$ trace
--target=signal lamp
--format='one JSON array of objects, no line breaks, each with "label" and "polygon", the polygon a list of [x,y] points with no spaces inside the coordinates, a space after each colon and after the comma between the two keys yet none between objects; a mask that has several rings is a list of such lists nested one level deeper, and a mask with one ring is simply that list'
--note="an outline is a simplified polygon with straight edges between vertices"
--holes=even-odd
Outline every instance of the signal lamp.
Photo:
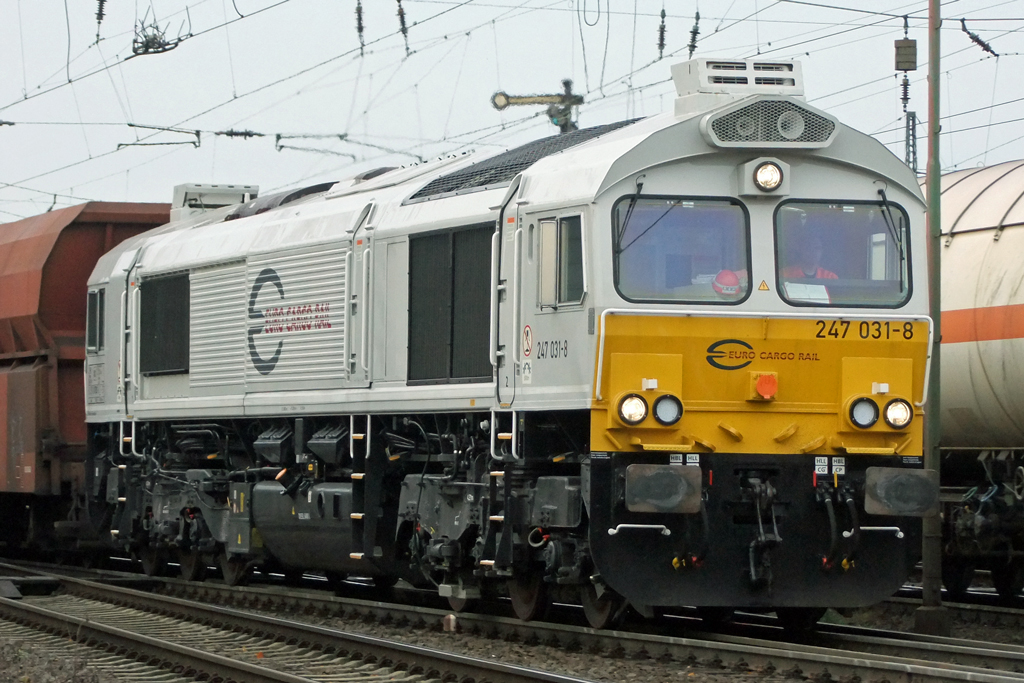
[{"label": "signal lamp", "polygon": [[657,422],[665,426],[669,426],[675,424],[681,419],[683,411],[683,407],[680,400],[674,396],[670,395],[663,395],[656,399],[653,406],[653,414]]},{"label": "signal lamp", "polygon": [[780,166],[771,162],[765,162],[757,167],[754,172],[754,182],[757,188],[765,192],[772,192],[779,188],[783,180],[783,173]]},{"label": "signal lamp", "polygon": [[885,422],[891,427],[897,429],[901,429],[907,426],[911,421],[913,417],[913,412],[912,408],[908,402],[902,399],[894,399],[887,404],[885,408],[884,415]]},{"label": "signal lamp", "polygon": [[877,404],[870,398],[862,397],[852,403],[849,414],[851,422],[857,427],[865,429],[870,427],[876,423],[879,416],[879,409]]},{"label": "signal lamp", "polygon": [[629,425],[636,425],[644,421],[648,414],[648,405],[646,401],[642,396],[635,394],[629,394],[622,399],[619,404],[618,411],[620,419],[625,423]]}]

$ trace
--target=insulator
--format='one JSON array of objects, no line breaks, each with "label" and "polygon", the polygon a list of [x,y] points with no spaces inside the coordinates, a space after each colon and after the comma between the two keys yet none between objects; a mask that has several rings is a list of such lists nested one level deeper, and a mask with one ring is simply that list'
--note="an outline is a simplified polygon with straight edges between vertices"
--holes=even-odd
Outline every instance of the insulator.
[{"label": "insulator", "polygon": [[689,58],[692,58],[697,46],[697,38],[700,32],[699,29],[699,21],[700,17],[699,11],[695,13],[695,23],[690,33],[690,41],[688,45],[689,53]]},{"label": "insulator", "polygon": [[406,57],[411,54],[409,49],[408,40],[408,32],[405,13],[404,9],[402,5],[402,0],[397,0],[398,8],[397,14],[400,22],[400,30],[403,36],[405,44]]},{"label": "insulator", "polygon": [[101,22],[105,17],[105,5],[107,0],[97,0],[97,9],[96,16],[97,22]]},{"label": "insulator", "polygon": [[903,111],[906,112],[908,103],[910,98],[909,93],[909,88],[910,84],[906,74],[904,74],[903,80],[901,84],[902,95],[901,99],[903,106]]},{"label": "insulator", "polygon": [[661,11],[661,21],[658,32],[658,39],[659,59],[662,58],[665,45],[666,27],[665,22],[666,14],[664,8]]},{"label": "insulator", "polygon": [[364,36],[363,13],[361,2],[361,0],[357,0],[356,15],[356,26],[360,44],[360,51],[361,57],[364,53]]}]

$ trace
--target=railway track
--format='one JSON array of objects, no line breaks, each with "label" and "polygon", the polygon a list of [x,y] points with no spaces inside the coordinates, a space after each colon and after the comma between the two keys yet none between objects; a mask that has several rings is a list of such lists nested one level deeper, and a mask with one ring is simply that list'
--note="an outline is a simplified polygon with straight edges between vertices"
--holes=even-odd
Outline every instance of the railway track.
[{"label": "railway track", "polygon": [[582,679],[477,659],[416,646],[238,611],[201,605],[194,602],[70,577],[57,577],[61,586],[55,594],[20,599],[0,598],[0,632],[25,637],[29,630],[42,631],[52,640],[42,639],[49,648],[72,639],[81,654],[90,649],[94,660],[97,650],[105,653],[98,661],[121,660],[120,668],[143,665],[144,671],[128,680],[205,680],[253,683],[320,683],[332,681],[453,681],[507,683],[542,681],[553,683],[588,683]]},{"label": "railway track", "polygon": [[[484,637],[555,646],[622,657],[650,658],[682,665],[765,673],[780,672],[799,677],[846,679],[855,677],[863,681],[975,681],[982,683],[1024,681],[1024,648],[850,627],[825,626],[795,642],[766,617],[755,615],[718,633],[708,632],[697,619],[673,614],[649,626],[651,632],[596,631],[566,623],[526,622],[490,614],[458,614],[458,624],[463,631]],[[66,593],[78,599],[108,603],[124,599],[150,615],[191,616],[195,625],[239,630],[252,627],[226,626],[244,614],[238,609],[297,614],[320,619],[333,617],[434,629],[451,610],[332,596],[321,592],[262,587],[231,587],[210,582],[192,583],[174,579],[162,579],[159,595],[75,579],[64,579]],[[292,643],[311,645],[326,634],[339,632],[271,618],[276,627],[287,625],[287,637]],[[572,608],[562,607],[558,611],[569,613]]]}]

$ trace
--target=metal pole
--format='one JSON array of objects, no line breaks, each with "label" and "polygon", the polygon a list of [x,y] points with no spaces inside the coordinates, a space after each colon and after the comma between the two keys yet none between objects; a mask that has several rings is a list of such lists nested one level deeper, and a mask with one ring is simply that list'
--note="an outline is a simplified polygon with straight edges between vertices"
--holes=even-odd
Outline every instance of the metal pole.
[{"label": "metal pole", "polygon": [[[940,404],[941,282],[941,173],[939,149],[939,134],[941,129],[939,92],[940,80],[940,0],[929,0],[929,77],[928,156],[926,183],[927,191],[928,255],[930,312],[935,328],[928,396],[926,406],[924,455],[926,468],[940,471]],[[922,559],[923,563],[923,594],[922,607],[915,612],[915,631],[944,636],[950,635],[950,618],[941,601],[942,523],[940,517],[934,516],[923,519]]]}]

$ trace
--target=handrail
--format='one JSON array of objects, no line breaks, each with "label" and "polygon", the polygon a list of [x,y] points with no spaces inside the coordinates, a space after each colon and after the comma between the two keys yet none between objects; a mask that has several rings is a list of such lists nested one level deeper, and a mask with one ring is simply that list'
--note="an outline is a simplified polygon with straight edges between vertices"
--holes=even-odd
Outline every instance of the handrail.
[{"label": "handrail", "polygon": [[489,355],[492,366],[497,369],[498,359],[498,331],[499,281],[500,277],[499,268],[499,259],[501,232],[499,227],[492,236],[491,245],[491,268],[490,291],[490,316],[489,339]]},{"label": "handrail", "polygon": [[521,363],[520,354],[520,276],[521,260],[522,228],[520,227],[515,230],[513,241],[513,273],[512,296],[512,335],[513,352],[512,356],[514,364],[517,366]]},{"label": "handrail", "polygon": [[370,269],[370,260],[372,256],[372,250],[368,247],[364,252],[364,259],[362,269],[362,282],[361,303],[362,307],[361,314],[361,327],[360,364],[362,368],[368,375],[369,371],[368,334],[368,328],[370,301],[369,303],[370,289],[369,285]]},{"label": "handrail", "polygon": [[915,406],[924,407],[927,398],[932,357],[931,351],[934,334],[934,324],[929,315],[889,315],[867,314],[833,315],[817,313],[802,313],[755,311],[729,311],[650,309],[637,308],[633,309],[609,308],[601,312],[597,371],[595,381],[595,396],[598,401],[603,400],[602,387],[606,330],[606,318],[610,315],[693,317],[705,318],[711,317],[799,319],[840,320],[867,320],[871,321],[879,319],[926,322],[928,326],[927,354],[922,399],[919,403],[915,401]]}]

